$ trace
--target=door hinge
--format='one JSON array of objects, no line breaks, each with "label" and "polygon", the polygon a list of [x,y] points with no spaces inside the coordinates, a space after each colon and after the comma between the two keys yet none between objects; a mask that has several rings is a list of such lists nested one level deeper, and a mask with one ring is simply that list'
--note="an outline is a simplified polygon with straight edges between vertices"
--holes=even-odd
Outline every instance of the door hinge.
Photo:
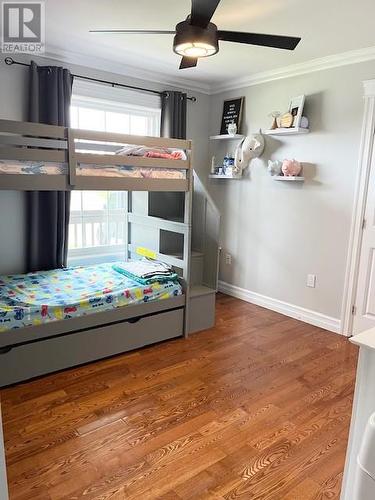
[{"label": "door hinge", "polygon": [[352,315],[355,315],[356,313],[357,308],[356,307],[354,304],[352,307]]}]

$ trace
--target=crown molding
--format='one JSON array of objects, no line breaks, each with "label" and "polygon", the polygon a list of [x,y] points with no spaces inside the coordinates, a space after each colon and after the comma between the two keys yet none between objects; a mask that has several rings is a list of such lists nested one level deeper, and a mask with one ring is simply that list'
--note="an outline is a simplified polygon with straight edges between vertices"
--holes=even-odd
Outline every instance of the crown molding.
[{"label": "crown molding", "polygon": [[137,79],[184,90],[206,94],[210,94],[210,84],[208,83],[172,76],[167,74],[167,72],[159,72],[147,70],[113,61],[92,55],[88,55],[76,52],[63,50],[51,47],[49,51],[37,56],[43,59],[45,59],[72,64],[92,69],[111,73],[133,79]]},{"label": "crown molding", "polygon": [[67,51],[56,48],[52,48],[47,52],[39,57],[64,63],[77,65],[96,70],[100,70],[133,79],[137,79],[189,91],[212,95],[278,80],[289,78],[315,72],[368,61],[375,60],[375,46],[349,51],[304,62],[264,72],[260,72],[252,75],[220,82],[205,82],[167,75],[167,67],[164,73],[147,70],[113,61],[99,57],[71,51]]},{"label": "crown molding", "polygon": [[212,85],[210,89],[210,94],[217,94],[223,92],[261,84],[273,81],[297,76],[310,73],[348,65],[374,60],[375,58],[375,46],[355,50],[315,59],[302,63],[264,72],[257,73],[247,77],[243,77],[235,80],[229,80]]}]

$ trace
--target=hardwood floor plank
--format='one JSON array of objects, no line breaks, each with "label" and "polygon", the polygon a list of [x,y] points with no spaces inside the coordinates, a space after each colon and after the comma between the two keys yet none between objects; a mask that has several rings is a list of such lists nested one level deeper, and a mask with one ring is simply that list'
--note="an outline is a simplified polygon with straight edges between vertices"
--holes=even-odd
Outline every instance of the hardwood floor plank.
[{"label": "hardwood floor plank", "polygon": [[284,495],[283,494],[282,500],[314,500],[319,490],[319,485],[311,479],[306,479],[300,483],[295,487]]},{"label": "hardwood floor plank", "polygon": [[178,339],[48,376],[1,390],[10,494],[11,500],[105,500],[182,500],[194,499],[217,500],[240,498],[256,500],[308,500],[339,499],[350,418],[358,350],[343,337],[219,293],[216,327],[193,335],[186,339]]},{"label": "hardwood floor plank", "polygon": [[324,482],[319,488],[317,492],[313,498],[313,500],[328,500],[334,498],[339,498],[340,494],[343,475],[343,473],[341,472],[333,476],[328,477]]}]

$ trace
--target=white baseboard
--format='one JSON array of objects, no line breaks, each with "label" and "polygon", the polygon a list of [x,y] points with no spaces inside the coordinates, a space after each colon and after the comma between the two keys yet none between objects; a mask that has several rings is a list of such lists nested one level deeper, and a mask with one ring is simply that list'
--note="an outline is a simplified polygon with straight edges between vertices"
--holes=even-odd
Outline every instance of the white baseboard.
[{"label": "white baseboard", "polygon": [[341,333],[341,321],[338,319],[282,301],[253,292],[230,284],[219,280],[219,291],[231,296],[238,298],[245,301],[277,312],[293,318],[313,325],[336,333]]}]

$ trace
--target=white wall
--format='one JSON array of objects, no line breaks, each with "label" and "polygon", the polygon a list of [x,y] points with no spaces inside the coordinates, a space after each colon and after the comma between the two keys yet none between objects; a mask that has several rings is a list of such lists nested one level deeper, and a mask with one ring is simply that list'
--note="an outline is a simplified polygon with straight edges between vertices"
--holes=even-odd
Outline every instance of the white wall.
[{"label": "white wall", "polygon": [[[22,271],[24,260],[24,242],[23,238],[24,230],[24,213],[23,194],[19,192],[4,191],[0,191],[0,273],[17,272]],[[9,70],[2,59],[0,65],[0,118],[16,120],[21,120],[25,118],[26,114],[27,91],[26,82],[23,68],[19,74],[13,70]]]},{"label": "white wall", "polygon": [[[266,137],[266,148],[262,158],[254,161],[242,181],[210,181],[210,190],[223,215],[222,240],[223,249],[220,278],[227,283],[336,318],[340,317],[355,179],[363,109],[362,81],[375,77],[375,61],[323,71],[258,85],[213,96],[211,103],[210,133],[216,135],[219,131],[223,99],[245,95],[246,103],[244,132],[257,132],[260,128],[268,129],[272,120],[267,114],[275,110],[286,111],[290,97],[304,94],[308,95],[305,113],[310,121],[311,134],[287,137]],[[273,181],[267,172],[267,160],[274,159],[295,158],[306,163],[304,185]],[[307,273],[317,274],[316,289],[306,288]],[[225,264],[224,257],[227,252],[232,254],[234,263],[230,266]]]},{"label": "white wall", "polygon": [[[24,268],[25,257],[24,228],[24,195],[20,192],[0,191],[0,274],[22,272]],[[0,118],[4,119],[23,120],[27,119],[27,98],[28,73],[27,68],[19,66],[8,67],[1,59],[0,66]],[[209,96],[195,92],[187,91],[188,95],[194,95],[197,99],[196,103],[188,102],[188,123],[187,138],[194,140],[195,150],[194,165],[197,171],[205,173],[206,169],[208,149],[207,136],[207,131],[209,127]],[[41,65],[53,64],[66,67],[76,74],[159,90],[171,89],[170,86],[141,80],[74,65],[34,58]],[[29,62],[29,58],[18,56],[16,60]]]}]

